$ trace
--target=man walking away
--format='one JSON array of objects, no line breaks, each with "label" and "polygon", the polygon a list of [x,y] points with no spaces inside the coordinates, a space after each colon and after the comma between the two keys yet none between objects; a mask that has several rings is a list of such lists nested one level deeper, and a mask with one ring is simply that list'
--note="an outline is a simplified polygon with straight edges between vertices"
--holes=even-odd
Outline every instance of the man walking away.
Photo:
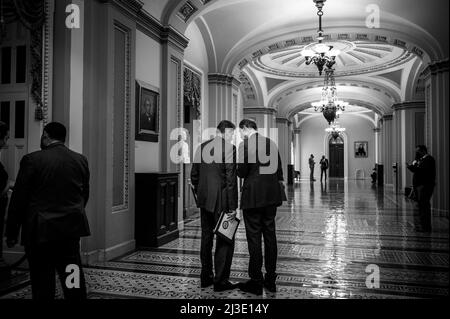
[{"label": "man walking away", "polygon": [[320,162],[321,172],[321,177],[320,179],[322,184],[323,176],[325,176],[325,183],[327,180],[327,172],[329,165],[329,163],[328,158],[327,160],[324,154]]},{"label": "man walking away", "polygon": [[235,125],[229,121],[221,121],[217,128],[217,136],[201,145],[196,153],[191,173],[191,180],[197,195],[198,206],[201,210],[201,249],[200,253],[201,265],[201,287],[206,288],[214,283],[214,291],[223,291],[237,288],[229,280],[234,248],[234,240],[231,244],[217,236],[214,260],[215,277],[213,271],[212,251],[215,227],[222,211],[229,211],[227,219],[235,219],[238,199],[236,168],[236,148],[231,143],[234,135]]},{"label": "man walking away", "polygon": [[41,151],[36,152],[26,155],[22,158],[9,209],[6,231],[7,244],[11,249],[18,241],[18,235],[21,227],[21,242],[24,247],[29,264],[33,299],[55,299],[55,271],[58,273],[64,293],[65,299],[78,300],[86,298],[86,289],[80,255],[80,237],[89,236],[90,232],[85,210],[89,195],[89,172],[87,159],[82,155],[72,151],[64,145],[66,137],[66,128],[60,123],[55,122],[45,125],[41,139]]},{"label": "man walking away", "polygon": [[430,202],[435,186],[436,172],[435,161],[433,157],[428,154],[427,147],[423,145],[418,145],[416,148],[416,161],[412,164],[406,163],[409,170],[414,173],[413,178],[413,185],[416,192],[420,217],[422,228],[425,232],[429,232],[432,230],[431,223],[431,206]]},{"label": "man walking away", "polygon": [[[277,147],[273,141],[257,133],[257,126],[255,122],[243,119],[239,126],[241,135],[244,140],[239,147],[238,176],[244,179],[241,198],[241,207],[243,214],[250,258],[249,263],[249,274],[250,280],[239,285],[240,289],[245,292],[249,292],[258,295],[262,295],[263,285],[269,292],[276,292],[276,283],[277,244],[275,222],[277,207],[282,205],[284,188],[281,184],[283,180],[283,175],[281,162]],[[264,259],[266,274],[264,279],[261,271],[263,260],[261,235],[264,239]]]}]

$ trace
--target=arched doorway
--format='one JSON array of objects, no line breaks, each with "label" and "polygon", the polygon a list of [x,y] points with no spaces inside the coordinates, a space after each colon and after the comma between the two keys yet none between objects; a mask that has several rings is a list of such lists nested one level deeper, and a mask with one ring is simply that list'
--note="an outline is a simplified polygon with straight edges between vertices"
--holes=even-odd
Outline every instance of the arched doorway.
[{"label": "arched doorway", "polygon": [[344,178],[344,139],[340,136],[336,138],[331,137],[329,141],[329,177]]}]

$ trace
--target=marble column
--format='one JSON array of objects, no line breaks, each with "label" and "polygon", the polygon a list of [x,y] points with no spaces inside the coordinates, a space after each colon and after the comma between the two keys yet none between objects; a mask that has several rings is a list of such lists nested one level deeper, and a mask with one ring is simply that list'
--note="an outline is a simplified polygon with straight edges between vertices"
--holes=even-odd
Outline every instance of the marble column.
[{"label": "marble column", "polygon": [[272,136],[273,132],[270,131],[276,127],[274,124],[275,119],[276,109],[262,106],[263,107],[248,107],[244,108],[244,118],[252,119],[257,123],[258,129],[260,133],[275,140],[277,136]]},{"label": "marble column", "polygon": [[393,171],[392,167],[393,163],[392,149],[393,145],[392,141],[393,139],[393,126],[392,122],[393,118],[392,114],[388,115],[384,115],[382,119],[383,123],[382,127],[383,145],[383,155],[384,175],[384,179],[385,185],[389,185],[392,186],[394,182],[393,179]]},{"label": "marble column", "polygon": [[290,133],[289,126],[290,123],[288,119],[284,118],[276,118],[276,122],[278,134],[278,147],[281,159],[282,164],[284,181],[287,182],[287,178],[288,164],[290,164],[290,157],[291,151],[290,142],[291,138],[289,137]]},{"label": "marble column", "polygon": [[437,172],[436,187],[433,198],[432,203],[433,212],[448,217],[449,209],[449,150],[448,146],[449,140],[449,66],[449,59],[436,62],[429,65],[425,72],[425,96],[426,118],[426,145],[428,146],[429,152],[436,160],[436,168]]},{"label": "marble column", "polygon": [[375,158],[375,162],[376,164],[380,164],[381,162],[381,153],[382,155],[381,148],[382,143],[381,139],[382,139],[381,133],[381,129],[382,128],[378,127],[374,129],[375,137],[375,153],[376,151]]},{"label": "marble column", "polygon": [[208,75],[209,91],[209,127],[216,127],[219,122],[223,120],[227,120],[237,123],[240,119],[238,107],[237,103],[238,99],[240,82],[232,75],[215,73]]},{"label": "marble column", "polygon": [[424,144],[424,139],[425,133],[424,129],[425,125],[425,101],[415,101],[413,102],[404,102],[393,105],[396,130],[395,139],[395,150],[394,159],[399,165],[398,172],[399,170],[399,191],[403,192],[405,187],[412,186],[412,173],[406,168],[406,162],[410,163],[414,160],[415,154],[415,148],[417,145]]},{"label": "marble column", "polygon": [[301,135],[300,137],[301,131],[302,130],[297,128],[293,130],[294,136],[294,168],[296,171],[300,171],[301,167]]}]

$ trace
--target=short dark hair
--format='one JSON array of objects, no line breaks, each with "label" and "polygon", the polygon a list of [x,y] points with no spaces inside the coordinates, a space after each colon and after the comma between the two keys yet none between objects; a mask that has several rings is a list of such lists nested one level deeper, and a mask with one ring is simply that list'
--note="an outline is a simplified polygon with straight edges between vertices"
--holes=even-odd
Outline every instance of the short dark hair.
[{"label": "short dark hair", "polygon": [[224,120],[220,122],[217,127],[217,130],[220,131],[221,134],[224,134],[226,130],[226,129],[230,129],[234,130],[236,127],[232,122],[227,120]]},{"label": "short dark hair", "polygon": [[417,145],[416,148],[417,148],[421,151],[427,154],[428,152],[427,147],[424,145]]},{"label": "short dark hair", "polygon": [[57,140],[63,142],[65,142],[66,138],[66,129],[64,125],[60,123],[56,122],[51,122],[44,127],[44,130],[48,135],[50,139]]},{"label": "short dark hair", "polygon": [[9,126],[5,123],[1,121],[0,122],[0,139],[6,138],[4,137],[8,134],[9,130]]},{"label": "short dark hair", "polygon": [[244,127],[249,128],[256,130],[257,130],[257,123],[256,125],[255,121],[248,119],[244,119],[240,122],[239,127],[239,128],[243,129]]}]

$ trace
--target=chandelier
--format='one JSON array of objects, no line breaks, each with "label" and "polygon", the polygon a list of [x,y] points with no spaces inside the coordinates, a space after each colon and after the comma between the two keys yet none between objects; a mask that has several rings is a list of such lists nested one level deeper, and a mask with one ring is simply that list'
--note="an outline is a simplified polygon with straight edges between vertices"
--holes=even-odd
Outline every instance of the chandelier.
[{"label": "chandelier", "polygon": [[337,96],[337,91],[335,83],[334,74],[334,69],[326,69],[325,72],[324,87],[323,85],[321,99],[319,102],[314,102],[310,104],[314,107],[316,112],[321,111],[328,122],[330,124],[342,113],[349,104],[346,102],[339,100]]},{"label": "chandelier", "polygon": [[328,68],[332,68],[335,63],[336,63],[335,58],[340,54],[340,50],[336,49],[333,49],[333,46],[330,46],[323,43],[324,37],[324,32],[322,29],[322,21],[323,11],[324,4],[326,0],[313,0],[318,10],[317,14],[319,18],[319,23],[318,38],[317,36],[318,43],[310,49],[306,49],[301,52],[302,56],[304,56],[306,60],[306,64],[309,65],[313,63],[316,65],[319,71],[319,75],[322,75],[323,70],[325,65]]},{"label": "chandelier", "polygon": [[331,133],[331,136],[334,138],[332,139],[337,139],[341,134],[342,133],[346,131],[346,129],[341,127],[337,121],[336,121],[332,123],[334,124],[330,124],[330,127],[325,129],[325,130],[327,133]]}]

